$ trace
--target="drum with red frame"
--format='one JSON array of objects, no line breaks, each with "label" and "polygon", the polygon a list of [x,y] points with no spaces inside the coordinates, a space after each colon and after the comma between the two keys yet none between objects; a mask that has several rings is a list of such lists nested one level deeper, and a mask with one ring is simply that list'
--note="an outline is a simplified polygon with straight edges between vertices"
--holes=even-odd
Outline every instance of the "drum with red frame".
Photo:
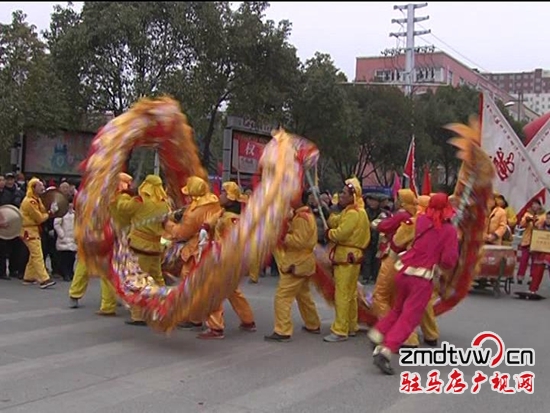
[{"label": "drum with red frame", "polygon": [[494,295],[498,298],[501,294],[501,286],[502,284],[507,295],[511,293],[511,286],[514,276],[517,259],[516,258],[516,251],[512,246],[502,245],[483,245],[483,257],[480,264],[481,268],[479,273],[474,279],[476,289],[482,289],[492,285]]}]

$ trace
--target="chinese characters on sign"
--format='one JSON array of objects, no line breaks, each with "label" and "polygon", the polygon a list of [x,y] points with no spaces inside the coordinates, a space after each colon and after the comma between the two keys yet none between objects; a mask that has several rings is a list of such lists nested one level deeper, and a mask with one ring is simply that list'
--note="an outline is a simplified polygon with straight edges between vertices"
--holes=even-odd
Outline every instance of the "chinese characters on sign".
[{"label": "chinese characters on sign", "polygon": [[253,174],[257,173],[260,159],[263,153],[264,148],[268,141],[266,137],[235,131],[233,133],[233,168],[236,172],[244,174]]},{"label": "chinese characters on sign", "polygon": [[506,181],[510,175],[514,173],[515,168],[514,159],[514,152],[509,152],[506,156],[501,147],[497,149],[496,156],[492,157],[493,163],[495,167],[497,174],[501,181]]},{"label": "chinese characters on sign", "polygon": [[[469,390],[471,394],[475,394],[479,393],[482,384],[486,382],[490,385],[491,390],[503,394],[514,394],[522,392],[529,394],[534,394],[534,381],[535,375],[531,372],[524,372],[511,376],[507,373],[502,373],[496,370],[490,377],[481,371],[477,370],[470,383],[467,382],[461,369],[454,368],[448,375],[448,379],[446,381],[441,378],[439,370],[431,370],[428,374],[424,387],[422,384],[422,379],[419,373],[406,371],[401,373],[399,393],[410,394],[463,394]],[[512,380],[515,382],[512,387]]]}]

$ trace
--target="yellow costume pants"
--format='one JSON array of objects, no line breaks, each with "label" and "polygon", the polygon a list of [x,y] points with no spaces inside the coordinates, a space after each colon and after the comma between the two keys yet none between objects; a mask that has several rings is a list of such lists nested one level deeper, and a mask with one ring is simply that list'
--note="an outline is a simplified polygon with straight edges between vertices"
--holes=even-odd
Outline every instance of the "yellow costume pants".
[{"label": "yellow costume pants", "polygon": [[[76,266],[73,278],[69,291],[69,298],[80,299],[84,296],[87,289],[89,281],[89,277],[87,269],[83,261],[78,260]],[[115,290],[107,281],[102,278],[100,281],[101,293],[101,300],[100,311],[106,313],[115,313],[117,304]]]},{"label": "yellow costume pants", "polygon": [[[138,262],[142,271],[148,273],[154,280],[158,285],[163,286],[165,285],[164,279],[162,275],[161,267],[162,259],[161,255],[155,256],[146,255],[137,253],[136,255],[138,259]],[[138,307],[131,307],[130,311],[131,313],[131,319],[134,321],[143,321],[142,310]]]},{"label": "yellow costume pants", "polygon": [[[236,289],[228,298],[228,300],[240,320],[242,324],[251,324],[255,321],[252,309],[248,301],[240,290],[241,289]],[[211,330],[222,331],[225,329],[224,318],[224,312],[223,301],[219,309],[210,315],[206,323]]]},{"label": "yellow costume pants", "polygon": [[314,330],[320,328],[320,320],[315,303],[311,295],[309,285],[309,277],[298,277],[291,274],[284,273],[279,266],[280,278],[275,296],[274,305],[274,313],[275,317],[274,332],[280,335],[287,336],[291,336],[293,332],[293,326],[291,313],[292,309],[292,303],[296,299],[301,316],[307,329]]},{"label": "yellow costume pants", "polygon": [[23,240],[29,251],[29,258],[26,267],[23,280],[26,281],[35,281],[42,283],[49,280],[50,278],[45,266],[41,242],[40,238],[36,238]]},{"label": "yellow costume pants", "polygon": [[435,287],[430,301],[424,313],[420,326],[423,336],[424,340],[429,340],[431,341],[439,339],[439,331],[436,317],[433,309],[433,305],[438,298],[438,294]]},{"label": "yellow costume pants", "polygon": [[360,264],[341,264],[333,266],[335,286],[335,320],[331,327],[331,332],[339,336],[343,336],[347,337],[350,333],[354,333],[358,331],[358,314],[357,291],[357,284],[360,272]]},{"label": "yellow costume pants", "polygon": [[[380,318],[388,314],[392,307],[396,296],[395,278],[397,271],[395,268],[395,259],[390,255],[383,258],[373,293],[373,307],[376,315]],[[407,346],[419,346],[419,339],[417,334],[414,330],[403,344]]]},{"label": "yellow costume pants", "polygon": [[251,265],[250,267],[249,276],[249,280],[255,283],[259,282],[259,277],[261,270],[261,268],[259,260],[254,260]]}]

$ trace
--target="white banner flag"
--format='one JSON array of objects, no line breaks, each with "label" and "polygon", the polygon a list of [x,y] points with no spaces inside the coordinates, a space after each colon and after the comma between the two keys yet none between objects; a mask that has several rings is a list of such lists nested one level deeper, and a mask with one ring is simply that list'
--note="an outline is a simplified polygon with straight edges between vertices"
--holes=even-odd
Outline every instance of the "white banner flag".
[{"label": "white banner flag", "polygon": [[484,93],[483,98],[482,121],[482,147],[493,161],[497,174],[493,184],[495,191],[503,195],[511,207],[518,213],[536,196],[544,190],[544,185],[536,169],[532,163],[525,147],[506,120],[492,99]]},{"label": "white banner flag", "polygon": [[542,178],[544,185],[548,188],[550,188],[550,120],[548,120],[545,125],[541,128],[529,143],[526,148],[529,156],[538,174]]}]

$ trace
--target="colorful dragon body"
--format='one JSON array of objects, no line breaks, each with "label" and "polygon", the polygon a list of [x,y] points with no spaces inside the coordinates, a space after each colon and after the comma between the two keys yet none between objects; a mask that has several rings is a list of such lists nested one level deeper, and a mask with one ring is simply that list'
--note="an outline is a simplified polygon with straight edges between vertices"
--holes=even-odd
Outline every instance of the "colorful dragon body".
[{"label": "colorful dragon body", "polygon": [[[108,212],[108,197],[103,195],[115,192],[118,173],[122,171],[132,149],[139,146],[157,146],[169,193],[178,208],[183,204],[180,188],[184,186],[188,177],[195,175],[206,178],[206,172],[201,166],[191,128],[177,103],[168,97],[156,100],[143,99],[127,112],[108,123],[95,138],[88,158],[84,165],[84,184],[79,197],[80,224],[76,229],[76,236],[79,246],[79,255],[94,272],[107,279],[114,287],[117,293],[128,305],[141,307],[148,324],[157,331],[168,332],[184,319],[205,319],[237,287],[242,277],[247,274],[252,263],[259,259],[264,262],[275,247],[290,211],[291,200],[299,194],[302,188],[304,169],[315,167],[319,157],[319,151],[311,142],[279,130],[273,132],[273,139],[266,145],[260,164],[262,179],[251,198],[237,225],[220,245],[210,246],[204,250],[200,261],[186,281],[175,286],[163,287],[154,284],[148,274],[142,272],[135,256],[129,249],[127,233],[114,227]],[[168,217],[154,217],[162,221]]]},{"label": "colorful dragon body", "polygon": [[[456,133],[458,137],[451,139],[449,143],[458,148],[457,156],[462,162],[454,195],[460,201],[455,222],[462,237],[459,263],[453,272],[442,276],[442,295],[434,305],[435,315],[441,315],[451,310],[467,296],[473,279],[479,271],[480,262],[482,258],[483,234],[488,212],[486,207],[488,199],[493,195],[492,184],[495,174],[494,168],[490,158],[481,148],[481,127],[477,118],[471,117],[469,125],[459,124],[450,124],[446,128]],[[314,283],[320,293],[330,305],[334,305],[334,283],[330,261],[326,250],[319,246],[316,250],[317,262],[317,271],[313,278]],[[362,288],[358,288],[359,318],[361,323],[371,326],[378,321]]]}]

